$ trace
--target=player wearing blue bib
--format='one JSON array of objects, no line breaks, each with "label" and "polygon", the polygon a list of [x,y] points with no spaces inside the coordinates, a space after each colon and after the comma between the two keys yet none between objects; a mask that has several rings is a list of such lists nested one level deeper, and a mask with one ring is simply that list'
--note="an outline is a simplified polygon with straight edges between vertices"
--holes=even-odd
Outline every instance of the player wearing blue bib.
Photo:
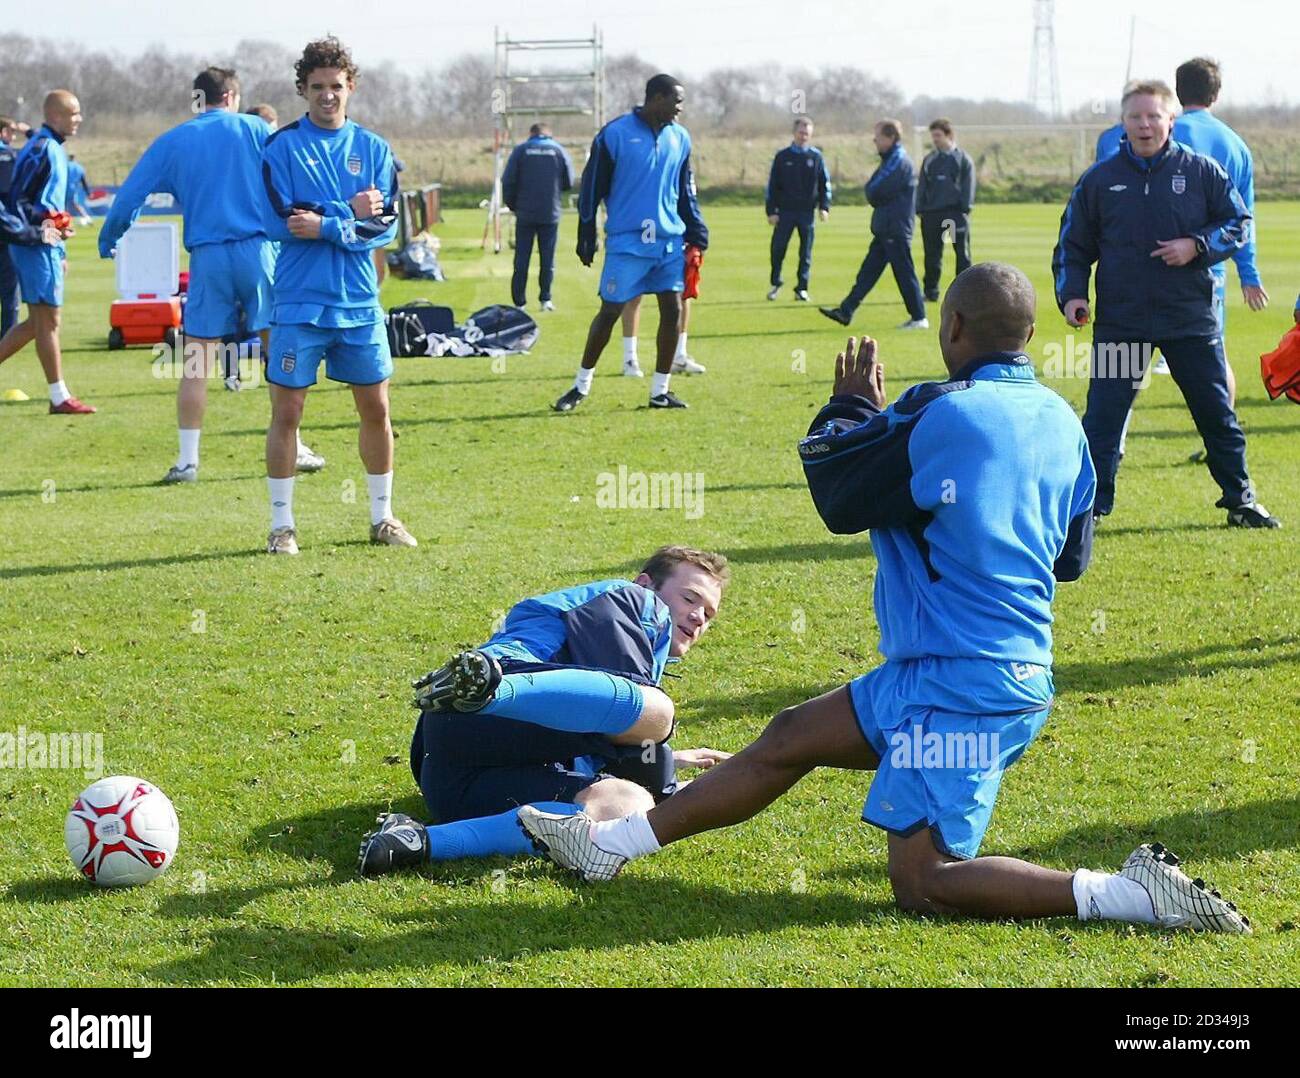
[{"label": "player wearing blue bib", "polygon": [[606,124],[595,138],[581,181],[577,253],[584,266],[591,266],[597,250],[597,211],[602,201],[606,207],[606,255],[600,283],[601,306],[591,324],[581,364],[572,387],[552,406],[559,412],[569,412],[585,401],[591,390],[596,365],[627,302],[645,293],[656,293],[660,310],[656,372],[651,380],[650,408],[683,408],[687,405],[668,390],[680,327],[688,245],[706,250],[709,234],[700,214],[690,160],[691,140],[685,128],[675,122],[684,101],[684,88],[670,75],[658,74],[647,81],[644,104]]},{"label": "player wearing blue bib", "polygon": [[[172,194],[183,209],[183,243],[189,254],[190,277],[184,316],[185,345],[173,368],[179,371],[177,398],[179,456],[162,481],[167,484],[196,482],[198,476],[200,435],[207,402],[207,381],[218,373],[217,352],[242,324],[247,333],[261,335],[262,354],[266,353],[276,246],[268,239],[262,217],[261,157],[270,132],[260,118],[239,113],[240,83],[235,71],[211,66],[198,73],[191,86],[202,111],[158,137],[136,163],[115,196],[97,242],[102,259],[112,257],[123,235],[133,226],[151,193]],[[296,463],[301,470],[318,470],[325,462],[299,442]]]},{"label": "player wearing blue bib", "polygon": [[66,212],[68,161],[63,142],[77,133],[82,120],[81,105],[73,93],[64,89],[50,91],[43,103],[44,122],[39,131],[32,133],[14,161],[11,185],[5,197],[5,213],[21,228],[38,231],[56,241],[10,245],[10,254],[19,282],[22,299],[28,306],[28,319],[13,325],[0,341],[0,364],[33,341],[48,384],[51,414],[88,414],[97,411],[71,395],[63,381],[60,335],[65,259],[63,240],[72,234],[71,221]]},{"label": "player wearing blue bib", "polygon": [[1057,871],[1008,857],[976,857],[1005,771],[1022,755],[1045,721],[1053,698],[1051,608],[1057,581],[1077,580],[1089,561],[1095,481],[1084,431],[1067,402],[1036,381],[1025,347],[1032,335],[1037,300],[1029,280],[1012,266],[985,262],[956,277],[942,304],[939,343],[949,380],[914,386],[889,405],[874,340],[850,340],[837,365],[833,395],[799,446],[814,506],[832,532],[869,532],[876,557],[875,606],[884,663],[845,686],[779,714],[756,742],[650,810],[609,822],[521,807],[520,823],[553,860],[590,880],[610,879],[629,861],[685,837],[749,819],[818,766],[875,771],[862,818],[888,832],[888,871],[897,903],[907,911],[993,917],[1079,916],[1243,932],[1249,924],[1228,904],[1187,878],[1158,843],[1137,848],[1119,873]]},{"label": "player wearing blue bib", "polygon": [[385,140],[347,118],[346,108],[358,74],[349,52],[333,37],[308,44],[296,66],[296,90],[308,103],[307,115],[280,128],[266,143],[262,168],[264,191],[262,214],[268,237],[281,243],[274,276],[272,326],[265,368],[272,398],[272,416],[267,438],[268,487],[272,510],[269,553],[298,554],[296,527],[292,512],[294,449],[308,388],[315,384],[322,361],[329,378],[350,385],[360,421],[359,450],[366,470],[371,512],[371,543],[414,548],[418,542],[392,514],[393,444],[387,389],[392,367],[372,250],[387,245],[397,233],[399,194],[392,152]]},{"label": "player wearing blue bib", "polygon": [[68,173],[65,209],[68,214],[78,219],[78,223],[87,227],[91,222],[86,204],[90,197],[86,171],[83,165],[75,159],[74,155],[68,154]]}]

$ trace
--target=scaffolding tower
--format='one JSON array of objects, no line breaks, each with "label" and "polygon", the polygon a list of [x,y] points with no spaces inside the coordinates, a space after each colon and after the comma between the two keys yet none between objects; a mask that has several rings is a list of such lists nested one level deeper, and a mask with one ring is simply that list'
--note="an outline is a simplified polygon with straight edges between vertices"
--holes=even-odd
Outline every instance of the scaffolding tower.
[{"label": "scaffolding tower", "polygon": [[1054,0],[1034,0],[1033,6],[1034,26],[1029,85],[1029,103],[1053,120],[1061,115],[1061,99],[1058,76],[1057,53],[1054,35]]},{"label": "scaffolding tower", "polygon": [[[605,88],[603,34],[594,24],[590,38],[516,39],[496,28],[492,108],[494,115],[494,177],[492,193],[488,201],[483,246],[486,250],[490,237],[495,252],[502,250],[502,220],[505,210],[502,200],[501,181],[508,155],[528,123],[559,116],[591,116],[593,137],[603,125]],[[576,160],[585,161],[590,141],[569,139],[567,145]],[[528,68],[529,60],[558,58],[564,64],[564,70]]]}]

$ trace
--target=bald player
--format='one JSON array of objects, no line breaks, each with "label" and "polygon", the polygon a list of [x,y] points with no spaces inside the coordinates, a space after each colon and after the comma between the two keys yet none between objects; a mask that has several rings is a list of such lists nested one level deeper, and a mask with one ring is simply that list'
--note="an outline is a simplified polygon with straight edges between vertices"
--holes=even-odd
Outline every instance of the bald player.
[{"label": "bald player", "polygon": [[28,307],[28,318],[12,327],[0,340],[0,364],[33,341],[49,387],[51,414],[88,414],[97,411],[70,394],[62,378],[60,318],[62,304],[65,251],[63,240],[72,234],[71,221],[65,210],[68,179],[68,157],[62,143],[78,131],[82,120],[81,105],[72,92],[64,89],[51,91],[44,100],[42,128],[29,138],[15,161],[11,188],[5,198],[7,211],[30,227],[59,230],[59,242],[27,246],[11,245],[10,252],[19,281],[22,298]]},{"label": "bald player", "polygon": [[700,832],[741,822],[761,811],[817,766],[874,772],[862,818],[887,832],[889,878],[903,910],[1000,918],[1066,915],[1240,932],[1249,926],[1233,907],[1180,873],[1176,859],[1157,843],[1135,849],[1119,873],[1057,871],[1008,857],[976,857],[1005,771],[1022,755],[1046,720],[1053,700],[1051,605],[1057,581],[1077,580],[1090,558],[1095,478],[1082,426],[1065,400],[1037,382],[1025,348],[1034,330],[1035,296],[1028,278],[1012,266],[985,262],[958,275],[943,302],[938,344],[950,379],[911,387],[890,406],[875,341],[851,339],[837,360],[833,395],[798,447],[813,501],[828,529],[844,535],[869,531],[876,558],[875,607],[884,662],[848,684],[777,715],[757,741],[649,811],[600,822],[522,807],[519,822],[551,859],[591,880],[610,879],[630,860]]}]

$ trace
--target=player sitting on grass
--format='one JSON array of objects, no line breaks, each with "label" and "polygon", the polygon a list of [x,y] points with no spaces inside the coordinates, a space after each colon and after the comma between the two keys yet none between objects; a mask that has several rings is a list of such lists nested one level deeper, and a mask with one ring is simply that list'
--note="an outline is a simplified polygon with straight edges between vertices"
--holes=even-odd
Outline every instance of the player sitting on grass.
[{"label": "player sitting on grass", "polygon": [[987,262],[957,276],[943,303],[939,345],[951,379],[914,386],[889,407],[873,340],[838,356],[834,393],[799,448],[817,512],[836,534],[869,531],[876,557],[875,604],[885,662],[847,685],[777,715],[757,741],[664,803],[613,821],[523,807],[520,822],[555,861],[591,880],[609,880],[629,861],[685,837],[747,820],[819,766],[875,771],[862,818],[888,832],[888,871],[896,900],[904,910],[1003,918],[1070,915],[1230,932],[1248,932],[1248,922],[1230,904],[1177,870],[1177,860],[1157,843],[1137,848],[1117,874],[1057,871],[1007,857],[976,857],[1005,771],[1024,752],[1048,716],[1052,698],[1051,603],[1057,582],[1078,579],[1089,560],[1096,481],[1081,424],[1064,399],[1037,383],[1025,347],[1032,334],[1036,299],[1028,278],[1011,266]]},{"label": "player sitting on grass", "polygon": [[362,840],[358,870],[368,877],[433,860],[533,853],[533,845],[518,825],[518,806],[533,803],[552,813],[583,811],[589,819],[611,819],[648,808],[677,789],[676,766],[707,768],[729,756],[708,748],[675,752],[668,743],[674,727],[674,704],[658,686],[669,658],[681,658],[699,640],[716,615],[730,571],[722,555],[671,545],[655,552],[634,580],[605,580],[527,599],[513,607],[500,630],[482,648],[461,653],[416,684],[421,712],[411,747],[411,768],[437,825],[425,827],[406,814],[380,816],[381,828]]}]

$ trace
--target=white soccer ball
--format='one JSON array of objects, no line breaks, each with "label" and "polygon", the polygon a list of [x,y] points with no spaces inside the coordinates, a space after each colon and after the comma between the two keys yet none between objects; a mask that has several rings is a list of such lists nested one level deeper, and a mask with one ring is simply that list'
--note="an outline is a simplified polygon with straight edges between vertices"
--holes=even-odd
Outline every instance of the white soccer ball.
[{"label": "white soccer ball", "polygon": [[172,803],[162,791],[144,780],[129,776],[115,776],[98,780],[80,794],[65,819],[65,843],[70,857],[82,875],[97,885],[111,887],[143,884],[161,875],[172,862],[179,841],[179,823]]}]

